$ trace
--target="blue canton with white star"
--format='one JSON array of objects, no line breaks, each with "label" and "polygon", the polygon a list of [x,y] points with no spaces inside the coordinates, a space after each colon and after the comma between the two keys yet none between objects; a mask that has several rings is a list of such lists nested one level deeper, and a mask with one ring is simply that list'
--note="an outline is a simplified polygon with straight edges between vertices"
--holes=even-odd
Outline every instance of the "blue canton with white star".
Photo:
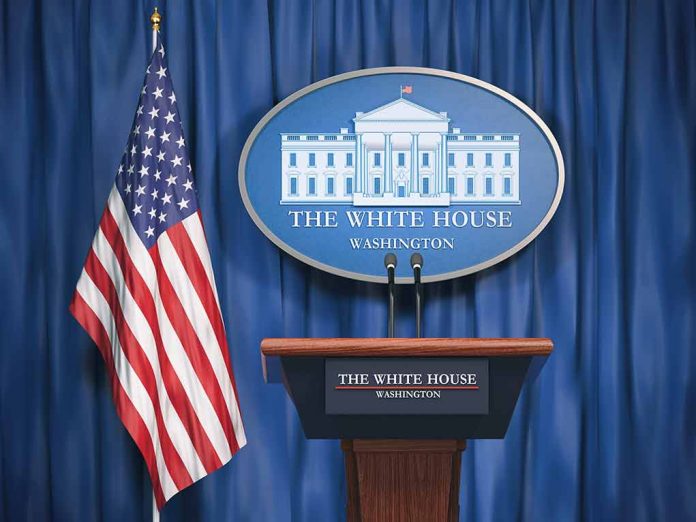
[{"label": "blue canton with white star", "polygon": [[192,177],[192,171],[177,107],[176,98],[166,61],[164,47],[160,44],[148,67],[136,115],[126,148],[119,166],[116,181],[116,186],[123,200],[134,228],[148,249],[155,244],[160,234],[196,212],[198,204]]}]

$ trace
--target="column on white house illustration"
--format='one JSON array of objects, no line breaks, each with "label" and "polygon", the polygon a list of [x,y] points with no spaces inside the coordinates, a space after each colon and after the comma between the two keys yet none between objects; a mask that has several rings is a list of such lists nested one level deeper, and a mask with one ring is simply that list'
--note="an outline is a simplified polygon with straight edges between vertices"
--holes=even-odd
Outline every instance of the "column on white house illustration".
[{"label": "column on white house illustration", "polygon": [[385,196],[393,196],[392,169],[392,134],[388,132],[383,133],[385,137],[384,172],[384,186],[383,191]]},{"label": "column on white house illustration", "polygon": [[411,155],[409,159],[411,168],[411,177],[409,191],[409,195],[413,195],[418,192],[419,188],[420,180],[418,173],[418,156],[419,152],[418,145],[418,133],[414,132],[411,132]]},{"label": "column on white house illustration", "polygon": [[362,135],[358,134],[356,138],[355,152],[354,153],[356,158],[355,163],[355,192],[362,193],[364,190],[363,180],[362,176],[363,170],[363,157],[362,152],[363,146],[362,139]]}]

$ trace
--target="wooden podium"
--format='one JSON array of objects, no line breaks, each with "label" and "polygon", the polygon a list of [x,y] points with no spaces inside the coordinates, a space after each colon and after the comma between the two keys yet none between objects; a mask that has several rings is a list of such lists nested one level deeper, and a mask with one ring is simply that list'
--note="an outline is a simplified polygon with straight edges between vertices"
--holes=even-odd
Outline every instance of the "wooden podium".
[{"label": "wooden podium", "polygon": [[[528,374],[535,375],[553,349],[551,340],[543,338],[506,339],[368,338],[306,339],[264,339],[261,344],[266,382],[283,382],[297,409],[305,434],[308,438],[340,439],[345,458],[348,522],[454,522],[459,520],[460,461],[467,439],[504,437],[522,386]],[[412,379],[405,385],[380,385],[359,379],[375,370],[381,375],[400,375],[400,379]],[[374,394],[386,391],[398,398],[388,401],[375,398]],[[467,373],[448,373],[440,368],[470,368]],[[421,375],[412,368],[437,368]],[[354,380],[349,383],[334,381],[335,376]],[[384,373],[394,363],[396,371]],[[437,383],[422,380],[424,375]]]}]

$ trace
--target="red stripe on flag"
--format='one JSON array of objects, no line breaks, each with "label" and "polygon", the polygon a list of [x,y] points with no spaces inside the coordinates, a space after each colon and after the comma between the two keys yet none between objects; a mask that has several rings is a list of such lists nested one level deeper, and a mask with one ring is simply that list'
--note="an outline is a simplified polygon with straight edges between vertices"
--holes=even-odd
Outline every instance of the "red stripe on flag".
[{"label": "red stripe on flag", "polygon": [[186,230],[182,225],[176,225],[166,232],[201,301],[212,326],[222,353],[233,388],[236,400],[239,408],[238,396],[230,359],[225,330],[221,314],[214,291],[208,278],[206,271]]},{"label": "red stripe on flag", "polygon": [[151,479],[157,505],[160,509],[166,503],[159,475],[155,450],[147,428],[142,418],[126,393],[116,373],[110,340],[107,333],[99,319],[77,291],[75,291],[69,308],[72,314],[90,336],[99,349],[105,362],[112,390],[113,398],[118,415],[139,449],[145,460]]},{"label": "red stripe on flag", "polygon": [[163,379],[170,399],[189,436],[197,454],[207,472],[217,469],[222,463],[200,420],[183,387],[164,348],[157,316],[156,306],[152,295],[147,285],[133,263],[117,224],[108,207],[102,218],[101,229],[112,248],[125,277],[127,286],[149,325],[154,337]]},{"label": "red stripe on flag", "polygon": [[142,348],[133,334],[123,314],[117,292],[113,282],[92,249],[90,249],[84,269],[102,294],[109,305],[111,310],[121,346],[126,357],[148,393],[154,409],[158,433],[162,447],[162,452],[169,472],[178,490],[184,489],[193,482],[180,456],[173,445],[163,420],[154,372]]},{"label": "red stripe on flag", "polygon": [[[230,415],[224,397],[213,368],[189,318],[184,309],[163,267],[157,243],[149,251],[156,268],[159,289],[165,310],[178,337],[197,375],[207,394],[224,431],[228,442],[236,446],[236,440]],[[204,465],[209,473],[221,466],[217,454],[213,452],[218,464],[210,470],[204,460]],[[174,226],[182,226],[178,224]]]}]

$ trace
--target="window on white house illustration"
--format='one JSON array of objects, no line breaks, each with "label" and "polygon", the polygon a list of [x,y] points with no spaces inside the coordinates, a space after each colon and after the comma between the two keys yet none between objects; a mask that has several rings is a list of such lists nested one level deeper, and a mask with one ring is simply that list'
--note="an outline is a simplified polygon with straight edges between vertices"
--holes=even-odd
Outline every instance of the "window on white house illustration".
[{"label": "window on white house illustration", "polygon": [[353,178],[348,176],[345,180],[345,194],[348,195],[352,195],[353,193]]},{"label": "window on white house illustration", "polygon": [[307,191],[308,195],[312,196],[316,195],[316,178],[312,177],[308,177],[308,189]]},{"label": "window on white house illustration", "polygon": [[327,156],[327,166],[330,167],[334,167],[334,153],[328,153]]},{"label": "window on white house illustration", "polygon": [[511,167],[511,153],[505,153],[504,158],[504,166],[507,167]]},{"label": "window on white house illustration", "polygon": [[400,167],[404,167],[405,165],[405,153],[398,153],[398,166]]},{"label": "window on white house illustration", "polygon": [[475,195],[475,191],[474,178],[473,176],[468,176],[466,182],[466,195],[471,196]]},{"label": "window on white house illustration", "polygon": [[424,195],[428,195],[430,191],[429,192],[430,179],[426,177],[422,180],[423,188],[422,192]]},{"label": "window on white house illustration", "polygon": [[346,158],[346,166],[348,167],[352,167],[353,165],[353,154],[351,153],[347,153]]},{"label": "window on white house illustration", "polygon": [[492,153],[486,153],[485,156],[485,166],[488,167],[492,167]]},{"label": "window on white house illustration", "polygon": [[375,177],[374,180],[374,194],[378,195],[381,194],[381,178],[377,177]]},{"label": "window on white house illustration", "polygon": [[485,195],[488,196],[492,196],[493,194],[493,178],[489,176],[485,178]]},{"label": "window on white house illustration", "polygon": [[314,153],[309,153],[309,157],[308,164],[310,167],[315,167],[316,165],[316,154]]},{"label": "window on white house illustration", "polygon": [[297,196],[298,194],[298,181],[297,177],[291,177],[290,180],[290,195],[293,196]]},{"label": "window on white house illustration", "polygon": [[453,177],[449,177],[448,180],[448,191],[451,195],[455,195],[456,191],[456,185],[455,178]]},{"label": "window on white house illustration", "polygon": [[381,166],[381,154],[379,153],[374,153],[374,166],[378,167]]},{"label": "window on white house illustration", "polygon": [[448,153],[448,166],[450,167],[454,167],[455,165],[455,154],[453,153]]},{"label": "window on white house illustration", "polygon": [[292,167],[296,167],[297,165],[297,160],[296,153],[290,153],[289,158],[289,166]]},{"label": "window on white house illustration", "polygon": [[472,153],[467,153],[467,157],[466,166],[469,167],[473,167],[474,165],[474,154]]},{"label": "window on white house illustration", "polygon": [[334,191],[334,178],[332,177],[328,177],[327,180],[327,184],[326,189],[327,195],[333,196],[335,192]]},{"label": "window on white house illustration", "polygon": [[422,164],[424,167],[428,167],[429,165],[429,153],[423,153],[422,160]]},{"label": "window on white house illustration", "polygon": [[506,196],[510,196],[512,195],[511,184],[511,177],[505,177],[503,181],[503,194]]}]

